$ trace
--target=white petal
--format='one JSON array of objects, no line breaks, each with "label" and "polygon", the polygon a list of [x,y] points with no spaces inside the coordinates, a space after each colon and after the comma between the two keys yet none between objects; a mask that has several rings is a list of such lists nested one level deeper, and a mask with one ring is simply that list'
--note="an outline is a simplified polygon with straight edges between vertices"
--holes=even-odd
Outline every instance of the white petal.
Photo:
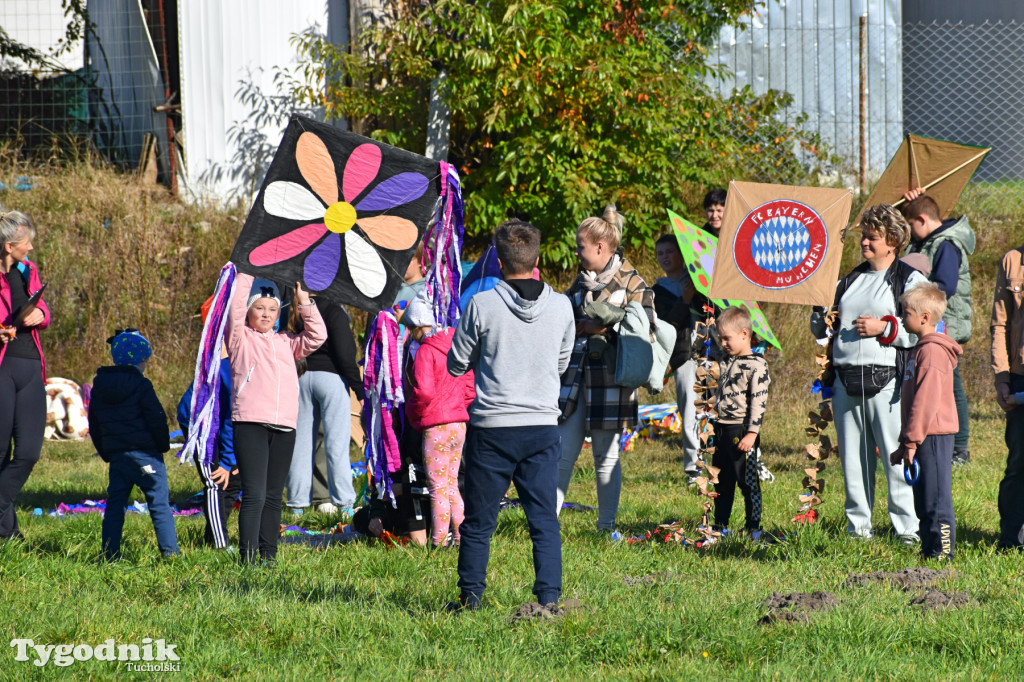
[{"label": "white petal", "polygon": [[275,181],[268,186],[264,193],[264,207],[267,212],[278,217],[300,220],[323,220],[325,212],[325,206],[312,192],[297,183],[285,181]]},{"label": "white petal", "polygon": [[383,290],[387,281],[387,277],[384,265],[376,250],[356,233],[350,230],[344,235],[345,253],[351,277],[358,290],[368,297],[373,298],[379,295]]}]

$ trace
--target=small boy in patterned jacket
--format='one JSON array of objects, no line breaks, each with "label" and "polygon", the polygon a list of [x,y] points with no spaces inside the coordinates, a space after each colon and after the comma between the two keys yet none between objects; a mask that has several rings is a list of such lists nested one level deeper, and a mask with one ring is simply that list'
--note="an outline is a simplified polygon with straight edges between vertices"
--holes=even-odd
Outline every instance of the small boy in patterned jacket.
[{"label": "small boy in patterned jacket", "polygon": [[717,327],[720,345],[728,356],[719,363],[720,371],[717,406],[718,419],[715,428],[715,451],[712,465],[720,469],[715,490],[718,494],[715,500],[715,527],[722,528],[728,527],[737,483],[744,498],[746,519],[745,531],[754,533],[761,529],[761,495],[757,465],[759,434],[766,409],[770,380],[767,363],[762,356],[754,354],[751,348],[752,320],[746,308],[733,306],[726,309],[717,317]]}]

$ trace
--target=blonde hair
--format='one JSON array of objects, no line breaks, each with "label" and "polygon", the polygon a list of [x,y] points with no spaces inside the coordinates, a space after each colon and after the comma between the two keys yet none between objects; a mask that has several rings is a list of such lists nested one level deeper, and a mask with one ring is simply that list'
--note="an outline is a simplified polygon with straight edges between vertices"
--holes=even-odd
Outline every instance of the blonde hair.
[{"label": "blonde hair", "polygon": [[587,239],[592,242],[605,242],[613,252],[618,247],[621,241],[621,235],[624,223],[624,218],[617,210],[614,204],[606,207],[601,217],[588,217],[580,224],[577,230],[578,235]]},{"label": "blonde hair", "polygon": [[36,229],[31,219],[25,214],[19,211],[6,211],[0,206],[0,251],[6,243],[16,243],[28,239],[35,239],[37,234]]},{"label": "blonde hair", "polygon": [[938,285],[932,282],[925,282],[917,285],[907,290],[900,299],[903,306],[920,314],[929,313],[934,323],[938,322],[945,313],[947,306],[947,300],[945,295]]},{"label": "blonde hair", "polygon": [[860,226],[862,233],[877,233],[884,237],[887,244],[901,250],[909,243],[911,234],[909,225],[903,215],[891,205],[885,204],[880,204],[866,208],[861,217]]},{"label": "blonde hair", "polygon": [[726,328],[752,331],[753,325],[751,317],[747,308],[742,306],[730,306],[724,310],[716,318],[717,325],[719,329]]}]

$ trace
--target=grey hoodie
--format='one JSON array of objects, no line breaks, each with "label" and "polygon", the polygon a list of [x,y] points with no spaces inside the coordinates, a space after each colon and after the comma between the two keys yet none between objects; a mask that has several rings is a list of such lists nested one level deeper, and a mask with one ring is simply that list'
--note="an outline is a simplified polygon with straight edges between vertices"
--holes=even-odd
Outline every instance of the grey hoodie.
[{"label": "grey hoodie", "polygon": [[469,410],[471,425],[486,428],[546,425],[557,425],[560,414],[558,403],[561,375],[567,368],[575,338],[575,323],[571,303],[566,296],[556,293],[546,284],[537,300],[525,300],[509,285],[500,280],[496,288],[474,295],[457,327],[447,361],[449,374],[460,376],[470,369],[474,369],[476,397]]}]

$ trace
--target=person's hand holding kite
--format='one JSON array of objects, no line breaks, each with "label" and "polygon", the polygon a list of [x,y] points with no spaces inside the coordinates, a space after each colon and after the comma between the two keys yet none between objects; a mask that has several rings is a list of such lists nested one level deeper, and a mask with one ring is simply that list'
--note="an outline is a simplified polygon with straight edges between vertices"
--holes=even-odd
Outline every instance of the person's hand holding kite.
[{"label": "person's hand holding kite", "polygon": [[45,317],[42,311],[35,307],[25,315],[24,320],[20,323],[24,328],[37,326],[43,323]]},{"label": "person's hand holding kite", "polygon": [[295,295],[298,305],[303,306],[310,305],[311,301],[309,293],[303,289],[301,283],[297,281],[295,289]]}]

